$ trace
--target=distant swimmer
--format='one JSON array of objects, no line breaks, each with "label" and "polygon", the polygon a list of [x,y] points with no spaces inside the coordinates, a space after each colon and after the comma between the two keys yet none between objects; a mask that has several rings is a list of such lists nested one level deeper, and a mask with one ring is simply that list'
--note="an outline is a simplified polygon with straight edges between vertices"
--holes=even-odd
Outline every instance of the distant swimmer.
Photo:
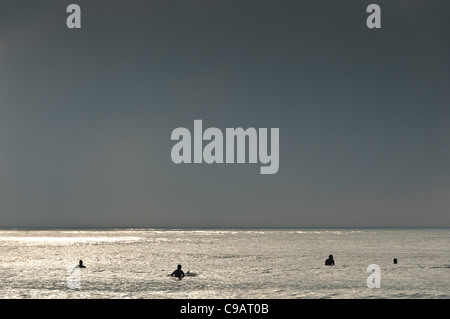
[{"label": "distant swimmer", "polygon": [[325,265],[330,266],[334,266],[335,264],[335,262],[333,258],[333,255],[329,255],[329,258],[325,261]]},{"label": "distant swimmer", "polygon": [[397,264],[397,258],[394,258],[393,261],[394,264]]},{"label": "distant swimmer", "polygon": [[181,280],[185,275],[183,271],[181,270],[182,266],[180,265],[178,265],[176,270],[171,274],[171,276],[179,278]]},{"label": "distant swimmer", "polygon": [[87,268],[83,265],[83,261],[81,260],[80,259],[78,267],[81,268]]}]

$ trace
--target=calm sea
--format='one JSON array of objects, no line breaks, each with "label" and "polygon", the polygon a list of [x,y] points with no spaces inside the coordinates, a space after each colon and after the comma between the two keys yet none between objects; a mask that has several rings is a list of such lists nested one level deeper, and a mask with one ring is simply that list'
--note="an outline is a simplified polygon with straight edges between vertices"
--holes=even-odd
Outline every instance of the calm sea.
[{"label": "calm sea", "polygon": [[[450,228],[437,228],[433,229],[105,229],[71,230],[64,229],[42,230],[0,229],[0,298],[162,298],[166,299],[199,298],[275,298],[279,299],[306,298],[450,298]],[[367,278],[373,274],[366,271],[371,263],[379,266],[380,288],[367,288]],[[179,263],[188,275],[181,281],[168,276]],[[324,266],[324,261],[331,253],[334,257],[336,265],[331,267]],[[81,269],[74,267],[82,260],[86,268]],[[393,258],[398,258],[398,264],[393,264]]]}]

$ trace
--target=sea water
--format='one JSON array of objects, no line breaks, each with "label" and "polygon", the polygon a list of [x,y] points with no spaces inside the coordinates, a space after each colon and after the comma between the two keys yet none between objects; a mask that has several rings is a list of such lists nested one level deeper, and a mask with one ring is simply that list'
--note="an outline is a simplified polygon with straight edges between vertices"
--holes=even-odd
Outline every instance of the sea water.
[{"label": "sea water", "polygon": [[[187,298],[233,298],[282,299],[307,298],[450,298],[450,228],[421,229],[412,229],[84,229],[80,230],[64,229],[41,230],[11,229],[0,230],[0,298],[150,298],[178,299]],[[380,266],[380,288],[368,288],[367,278],[372,274],[367,271],[368,266],[373,264]],[[187,276],[180,280],[168,276],[180,263]],[[334,257],[336,266],[325,266],[324,262],[331,253]],[[83,259],[84,269],[75,268],[79,261]],[[398,258],[398,264],[393,264],[393,258]]]}]

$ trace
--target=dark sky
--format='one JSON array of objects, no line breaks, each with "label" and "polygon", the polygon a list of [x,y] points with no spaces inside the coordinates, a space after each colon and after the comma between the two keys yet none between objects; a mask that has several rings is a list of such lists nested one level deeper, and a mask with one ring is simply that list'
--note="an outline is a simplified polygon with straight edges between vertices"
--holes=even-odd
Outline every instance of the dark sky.
[{"label": "dark sky", "polygon": [[[450,1],[385,1],[183,0],[109,1],[2,0],[0,6],[0,227],[181,227],[210,226],[279,227],[450,226],[450,5]],[[203,127],[234,128],[280,128],[280,169],[276,175],[259,175],[260,164],[174,164],[171,160],[171,131],[178,127],[193,129],[194,119],[203,119]],[[74,31],[66,27],[66,8],[71,3],[79,4],[82,11],[82,28]],[[368,29],[366,8],[371,2],[381,6],[381,29]]]}]

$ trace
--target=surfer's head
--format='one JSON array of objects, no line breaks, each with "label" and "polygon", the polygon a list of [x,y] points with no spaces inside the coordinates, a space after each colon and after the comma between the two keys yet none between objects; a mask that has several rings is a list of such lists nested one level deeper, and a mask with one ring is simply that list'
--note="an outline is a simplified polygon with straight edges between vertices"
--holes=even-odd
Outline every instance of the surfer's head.
[{"label": "surfer's head", "polygon": [[329,259],[333,259],[333,255],[329,255]]},{"label": "surfer's head", "polygon": [[177,268],[178,269],[180,270],[182,267],[181,265],[178,265]]},{"label": "surfer's head", "polygon": [[394,264],[397,264],[397,258],[394,258],[393,261]]}]

